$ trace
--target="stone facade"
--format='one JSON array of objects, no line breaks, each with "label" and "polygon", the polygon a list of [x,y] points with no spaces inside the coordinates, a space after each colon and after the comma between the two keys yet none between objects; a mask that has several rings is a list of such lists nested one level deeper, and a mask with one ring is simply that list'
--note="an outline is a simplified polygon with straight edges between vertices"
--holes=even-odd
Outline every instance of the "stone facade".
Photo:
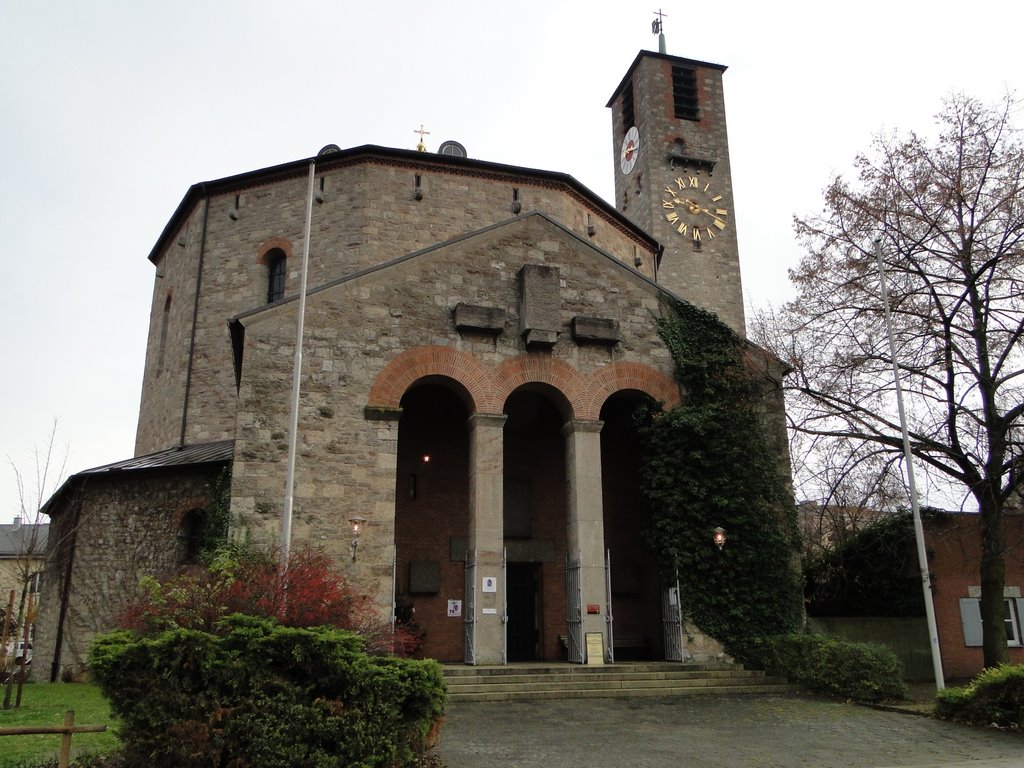
[{"label": "stone facade", "polygon": [[[53,504],[53,513],[75,532],[74,568],[59,546],[53,560],[72,576],[64,619],[47,619],[48,634],[61,627],[61,666],[80,662],[83,638],[110,621],[116,598],[105,580],[119,570],[106,545],[111,530],[152,530],[153,572],[172,567],[183,512],[202,504],[220,460],[215,450],[190,468],[174,467],[177,452],[200,452],[218,440],[231,447],[231,512],[235,533],[267,546],[280,546],[308,179],[314,178],[290,547],[322,547],[386,615],[410,619],[423,631],[425,656],[490,664],[528,659],[586,661],[585,636],[600,636],[611,658],[610,603],[615,605],[614,650],[623,656],[661,658],[673,652],[662,634],[663,581],[641,538],[646,522],[638,505],[637,442],[631,414],[640,401],[681,402],[672,359],[656,331],[656,321],[675,294],[712,310],[742,333],[743,314],[733,220],[706,219],[700,249],[667,224],[660,189],[686,174],[653,150],[683,135],[689,147],[714,145],[715,163],[693,171],[730,192],[720,66],[701,64],[696,68],[701,119],[690,125],[671,117],[673,66],[690,61],[642,53],[629,71],[645,154],[631,177],[616,171],[617,207],[611,207],[566,175],[454,157],[365,146],[192,186],[149,254],[156,271],[134,466]],[[788,473],[780,390],[768,388],[765,412],[779,441],[780,471]],[[720,645],[686,626],[688,656],[718,656]],[[778,366],[751,347],[751,365],[778,378]],[[286,258],[283,296],[271,281],[271,266]],[[356,549],[350,519],[365,518]],[[612,97],[619,141],[622,100]]]},{"label": "stone facade", "polygon": [[144,470],[80,473],[67,482],[45,507],[51,518],[50,546],[44,578],[44,597],[36,623],[35,680],[56,680],[79,675],[84,669],[90,641],[99,632],[111,630],[116,614],[128,604],[144,576],[164,577],[176,571],[187,558],[187,544],[181,534],[188,514],[209,509],[215,484],[226,466],[222,461],[203,465]]}]

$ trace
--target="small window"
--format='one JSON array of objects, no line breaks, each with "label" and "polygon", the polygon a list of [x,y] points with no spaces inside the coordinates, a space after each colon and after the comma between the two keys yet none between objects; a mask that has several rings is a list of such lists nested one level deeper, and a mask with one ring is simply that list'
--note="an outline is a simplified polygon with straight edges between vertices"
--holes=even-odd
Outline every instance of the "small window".
[{"label": "small window", "polygon": [[1022,644],[1021,635],[1021,619],[1019,611],[1019,601],[1012,599],[1005,599],[1004,604],[1006,631],[1007,638],[1009,646],[1019,646]]},{"label": "small window", "polygon": [[623,92],[622,103],[622,128],[623,136],[632,127],[635,125],[634,95],[632,80],[630,80]]},{"label": "small window", "polygon": [[679,66],[672,66],[672,82],[675,117],[681,119],[696,121],[700,120],[696,72],[694,68]]},{"label": "small window", "polygon": [[[980,647],[983,643],[982,625],[980,607],[980,600],[976,598],[960,598],[959,603],[965,643],[969,647]],[[1008,646],[1019,647],[1024,645],[1021,617],[1024,612],[1024,598],[1009,597],[1004,599],[1004,617]]]},{"label": "small window", "polygon": [[205,511],[198,509],[190,510],[183,518],[178,534],[178,538],[181,549],[181,563],[186,564],[193,564],[198,562],[204,541],[204,533],[206,518]]},{"label": "small window", "polygon": [[268,274],[268,281],[267,302],[272,303],[280,300],[284,297],[287,260],[285,254],[280,249],[276,249],[267,256]]}]

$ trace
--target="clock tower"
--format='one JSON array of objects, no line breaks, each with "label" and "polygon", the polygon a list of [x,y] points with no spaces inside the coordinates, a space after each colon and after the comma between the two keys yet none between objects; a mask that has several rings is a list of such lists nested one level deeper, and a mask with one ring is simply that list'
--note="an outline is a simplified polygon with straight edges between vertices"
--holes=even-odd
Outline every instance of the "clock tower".
[{"label": "clock tower", "polygon": [[664,249],[657,270],[657,281],[678,296],[714,313],[742,337],[746,335],[734,211],[722,77],[725,66],[641,50],[607,104],[612,109],[616,207],[660,242]]}]

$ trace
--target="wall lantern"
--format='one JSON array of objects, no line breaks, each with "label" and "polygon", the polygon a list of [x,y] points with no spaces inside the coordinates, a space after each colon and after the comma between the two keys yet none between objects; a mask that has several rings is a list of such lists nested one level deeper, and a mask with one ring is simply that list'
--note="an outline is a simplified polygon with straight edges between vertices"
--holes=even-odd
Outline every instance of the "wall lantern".
[{"label": "wall lantern", "polygon": [[726,541],[726,531],[721,527],[716,527],[713,532],[713,541],[720,551],[721,551]]},{"label": "wall lantern", "polygon": [[348,519],[351,525],[354,537],[351,544],[352,562],[356,561],[359,537],[363,527],[367,521],[366,517],[358,516],[354,516]]}]

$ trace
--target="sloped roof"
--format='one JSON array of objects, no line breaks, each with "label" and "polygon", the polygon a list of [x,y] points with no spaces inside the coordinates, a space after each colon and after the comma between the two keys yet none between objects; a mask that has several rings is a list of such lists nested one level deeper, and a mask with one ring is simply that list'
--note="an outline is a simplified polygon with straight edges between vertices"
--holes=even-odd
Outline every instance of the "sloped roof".
[{"label": "sloped roof", "polygon": [[53,494],[40,510],[44,514],[51,515],[60,499],[73,487],[90,477],[110,475],[136,471],[150,471],[207,464],[227,463],[232,460],[234,451],[234,440],[224,440],[214,442],[181,446],[84,470],[73,475]]},{"label": "sloped roof", "polygon": [[87,476],[126,471],[152,469],[208,463],[227,462],[233,458],[234,440],[224,440],[215,442],[182,446],[146,455],[119,461],[85,470],[76,474]]},{"label": "sloped roof", "polygon": [[39,524],[12,523],[10,524],[0,524],[0,559],[15,558],[29,552],[40,554],[45,551],[46,547],[49,525],[45,523]]}]

